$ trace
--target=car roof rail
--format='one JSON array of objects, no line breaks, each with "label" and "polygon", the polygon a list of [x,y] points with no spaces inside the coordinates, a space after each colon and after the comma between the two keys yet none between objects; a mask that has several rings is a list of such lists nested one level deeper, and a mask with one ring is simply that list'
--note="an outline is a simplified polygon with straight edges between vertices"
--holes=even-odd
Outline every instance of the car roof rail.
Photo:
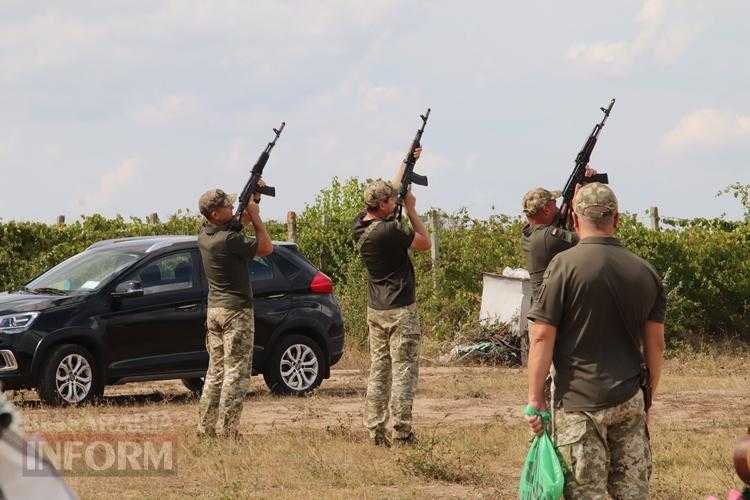
[{"label": "car roof rail", "polygon": [[[103,240],[91,244],[86,250],[90,250],[107,246],[126,243],[142,242],[144,245],[152,241],[152,244],[146,248],[146,254],[174,244],[193,242],[197,240],[197,236],[185,235],[154,235],[150,236],[139,236],[127,237]],[[288,241],[274,240],[271,244],[299,251],[297,243]]]},{"label": "car roof rail", "polygon": [[101,240],[94,243],[85,249],[89,250],[113,244],[138,241],[142,241],[155,238],[151,236],[136,236],[134,237],[127,237],[111,239]]},{"label": "car roof rail", "polygon": [[152,252],[156,250],[170,246],[174,244],[193,242],[197,241],[197,237],[184,235],[185,236],[177,236],[172,235],[161,237],[152,245],[146,249],[146,253]]}]

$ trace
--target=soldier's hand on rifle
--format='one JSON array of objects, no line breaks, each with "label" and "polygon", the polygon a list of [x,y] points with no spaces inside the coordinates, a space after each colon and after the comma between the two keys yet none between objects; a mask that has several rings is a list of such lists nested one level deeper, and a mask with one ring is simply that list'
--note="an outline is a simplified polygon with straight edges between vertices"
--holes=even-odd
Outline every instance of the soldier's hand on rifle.
[{"label": "soldier's hand on rifle", "polygon": [[248,202],[248,203],[242,215],[241,220],[243,226],[253,223],[253,219],[259,219],[259,207],[257,203],[253,200]]},{"label": "soldier's hand on rifle", "polygon": [[421,147],[417,147],[419,148],[415,148],[413,155],[415,161],[420,157],[422,149]]},{"label": "soldier's hand on rifle", "polygon": [[[261,199],[262,198],[260,193],[256,191],[253,195],[253,200],[256,204],[260,203]],[[258,182],[258,188],[261,188],[266,186],[265,182],[261,179]]]},{"label": "soldier's hand on rifle", "polygon": [[[590,167],[587,167],[584,174],[585,177],[591,177],[597,174],[597,170],[594,169]],[[583,184],[577,183],[575,187],[574,193],[574,197],[577,192],[582,185]]]},{"label": "soldier's hand on rifle", "polygon": [[404,206],[407,212],[414,211],[416,210],[416,197],[410,189],[406,194],[403,199]]}]

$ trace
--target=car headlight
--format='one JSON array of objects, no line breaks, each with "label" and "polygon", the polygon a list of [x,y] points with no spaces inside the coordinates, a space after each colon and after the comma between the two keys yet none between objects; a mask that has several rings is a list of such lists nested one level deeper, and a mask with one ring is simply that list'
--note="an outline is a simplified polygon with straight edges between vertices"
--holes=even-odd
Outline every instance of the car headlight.
[{"label": "car headlight", "polygon": [[0,316],[0,333],[16,334],[27,330],[34,323],[40,312],[28,312],[26,313],[20,313]]}]

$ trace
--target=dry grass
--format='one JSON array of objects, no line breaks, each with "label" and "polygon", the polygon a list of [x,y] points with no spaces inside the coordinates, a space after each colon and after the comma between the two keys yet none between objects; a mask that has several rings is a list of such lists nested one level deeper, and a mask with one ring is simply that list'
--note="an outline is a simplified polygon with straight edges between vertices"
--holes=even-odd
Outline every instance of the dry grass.
[{"label": "dry grass", "polygon": [[[108,403],[103,406],[62,409],[41,407],[28,393],[26,401],[17,400],[25,413],[27,431],[138,431],[176,434],[178,445],[178,470],[175,475],[156,477],[69,477],[69,481],[83,498],[247,498],[514,498],[517,494],[517,480],[530,437],[519,415],[526,395],[524,370],[496,368],[424,368],[415,409],[419,444],[413,448],[385,449],[369,446],[361,422],[365,382],[366,355],[347,353],[343,367],[318,392],[309,398],[276,398],[267,393],[259,380],[253,381],[257,391],[248,398],[241,426],[248,436],[248,443],[200,442],[192,434],[197,404],[175,383],[135,384],[107,391]],[[732,445],[750,423],[750,368],[746,351],[692,355],[668,361],[662,392],[655,407],[657,421],[652,431],[655,467],[652,483],[654,498],[703,498],[739,485],[729,462]]]}]

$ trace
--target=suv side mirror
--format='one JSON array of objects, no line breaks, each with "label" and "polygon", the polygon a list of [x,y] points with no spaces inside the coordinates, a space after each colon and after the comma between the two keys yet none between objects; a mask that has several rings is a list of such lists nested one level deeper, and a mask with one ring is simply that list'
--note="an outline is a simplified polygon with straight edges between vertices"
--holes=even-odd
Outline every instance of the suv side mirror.
[{"label": "suv side mirror", "polygon": [[123,298],[140,297],[144,295],[143,287],[141,281],[126,281],[117,285],[115,289],[111,294],[112,297],[119,298]]}]

